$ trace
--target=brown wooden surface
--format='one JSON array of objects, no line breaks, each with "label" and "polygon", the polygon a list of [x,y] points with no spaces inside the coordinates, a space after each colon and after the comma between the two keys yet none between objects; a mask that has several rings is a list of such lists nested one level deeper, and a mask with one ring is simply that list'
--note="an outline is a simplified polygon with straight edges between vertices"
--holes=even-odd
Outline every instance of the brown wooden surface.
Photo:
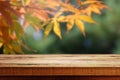
[{"label": "brown wooden surface", "polygon": [[57,75],[61,75],[82,76],[120,76],[120,55],[115,55],[111,54],[113,55],[0,55],[0,76],[6,76],[4,75],[11,76],[41,76],[45,75],[48,76]]},{"label": "brown wooden surface", "polygon": [[84,77],[80,76],[36,76],[32,77],[34,76],[29,77],[23,76],[18,76],[10,77],[12,76],[9,76],[5,77],[0,77],[0,80],[120,80],[120,77],[115,76],[117,77],[110,76],[112,77],[108,77],[94,76],[82,76]]},{"label": "brown wooden surface", "polygon": [[0,55],[0,80],[120,80],[120,55]]}]

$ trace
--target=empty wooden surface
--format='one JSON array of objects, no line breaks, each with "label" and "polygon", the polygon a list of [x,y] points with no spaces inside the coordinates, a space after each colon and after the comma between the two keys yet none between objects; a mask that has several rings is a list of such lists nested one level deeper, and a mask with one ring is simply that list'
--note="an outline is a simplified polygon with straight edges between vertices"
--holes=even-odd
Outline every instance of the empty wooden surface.
[{"label": "empty wooden surface", "polygon": [[77,76],[120,76],[120,55],[115,55],[111,54],[113,55],[0,55],[0,76],[6,76],[4,75],[11,76],[30,76],[41,76],[45,75],[48,76],[55,75],[59,75],[70,76],[68,75]]},{"label": "empty wooden surface", "polygon": [[0,55],[0,67],[120,67],[120,55]]}]

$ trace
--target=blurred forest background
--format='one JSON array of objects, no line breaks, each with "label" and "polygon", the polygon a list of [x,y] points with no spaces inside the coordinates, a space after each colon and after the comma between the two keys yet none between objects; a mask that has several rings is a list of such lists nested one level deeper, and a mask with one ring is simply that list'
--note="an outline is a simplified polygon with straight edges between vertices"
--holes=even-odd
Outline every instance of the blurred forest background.
[{"label": "blurred forest background", "polygon": [[103,11],[103,14],[99,16],[95,14],[93,14],[94,19],[99,23],[98,25],[88,24],[85,25],[86,31],[86,37],[83,36],[79,30],[75,27],[70,32],[68,35],[66,32],[65,24],[62,24],[63,27],[62,28],[63,30],[62,31],[63,39],[61,40],[55,35],[52,33],[45,39],[43,39],[43,31],[37,32],[31,27],[27,28],[26,33],[26,35],[24,41],[30,49],[31,50],[27,50],[23,49],[26,55],[27,54],[94,54],[100,54],[98,53],[108,54],[112,53],[119,54],[120,52],[120,8],[120,0],[104,0],[104,3],[108,5],[110,8],[110,10],[107,10]]}]

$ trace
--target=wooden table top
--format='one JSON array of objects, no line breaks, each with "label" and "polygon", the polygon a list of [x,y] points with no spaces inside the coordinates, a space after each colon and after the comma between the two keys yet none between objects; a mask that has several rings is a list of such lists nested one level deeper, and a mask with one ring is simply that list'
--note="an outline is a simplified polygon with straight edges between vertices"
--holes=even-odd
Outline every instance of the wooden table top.
[{"label": "wooden table top", "polygon": [[120,55],[0,55],[0,67],[120,67]]},{"label": "wooden table top", "polygon": [[78,55],[74,54],[64,55],[60,54],[58,55],[0,55],[0,74],[3,75],[111,75],[116,75],[120,76],[120,55],[110,54],[106,55],[102,54],[104,55],[97,54],[99,55],[90,54],[92,55]]}]

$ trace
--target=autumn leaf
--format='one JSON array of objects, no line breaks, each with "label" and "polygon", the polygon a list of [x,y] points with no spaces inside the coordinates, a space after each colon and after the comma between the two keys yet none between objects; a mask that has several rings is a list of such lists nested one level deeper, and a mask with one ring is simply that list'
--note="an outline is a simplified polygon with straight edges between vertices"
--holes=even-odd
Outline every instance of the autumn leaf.
[{"label": "autumn leaf", "polygon": [[[24,30],[26,30],[28,26],[32,26],[36,31],[39,31],[40,29],[44,30],[44,36],[47,37],[50,33],[53,30],[56,35],[61,39],[62,39],[61,25],[59,24],[64,23],[65,23],[67,28],[67,32],[69,32],[74,26],[74,24],[77,26],[85,37],[85,32],[84,23],[86,22],[95,24],[96,23],[91,16],[93,14],[91,13],[101,14],[101,10],[102,10],[108,7],[100,0],[72,0],[75,2],[71,2],[71,0],[0,0],[0,41],[1,39],[0,44],[1,47],[4,43],[4,52],[9,54],[10,52],[11,54],[18,53],[22,53],[21,44],[22,44],[21,39],[24,35]],[[77,5],[75,4],[73,3],[77,3]],[[4,20],[4,22],[1,21]],[[19,22],[18,20],[19,18]]]},{"label": "autumn leaf", "polygon": [[0,21],[0,30],[2,35],[1,35],[4,40],[4,41],[6,44],[10,43],[9,28],[6,23],[4,19],[2,18]]},{"label": "autumn leaf", "polygon": [[89,23],[96,23],[90,16],[84,15],[78,15],[77,17],[81,20],[82,20]]},{"label": "autumn leaf", "polygon": [[10,14],[13,14],[17,16],[20,16],[20,13],[18,12],[13,8],[12,7],[13,5],[9,3],[10,2],[3,0],[5,1],[0,1],[0,13],[4,18],[9,25],[13,27],[12,15]]},{"label": "autumn leaf", "polygon": [[62,39],[60,27],[60,23],[56,20],[54,20],[54,25],[53,30],[56,35],[61,39]]},{"label": "autumn leaf", "polygon": [[22,0],[23,7],[24,6],[28,6],[30,4],[31,0]]},{"label": "autumn leaf", "polygon": [[72,29],[74,24],[74,20],[73,19],[71,20],[67,23],[67,30],[68,32]]},{"label": "autumn leaf", "polygon": [[87,35],[85,33],[84,25],[83,22],[78,19],[76,19],[75,22],[76,26],[79,28],[83,35],[83,36]]},{"label": "autumn leaf", "polygon": [[3,42],[0,42],[0,49],[3,45]]},{"label": "autumn leaf", "polygon": [[8,27],[3,27],[5,28],[1,28],[2,33],[2,37],[3,37],[5,43],[8,44],[10,43],[9,31]]},{"label": "autumn leaf", "polygon": [[84,11],[87,15],[91,16],[92,13],[101,14],[101,10],[109,7],[107,7],[107,6],[102,3],[103,2],[98,0],[90,1],[92,0],[87,0],[81,4],[84,5],[82,6],[87,5],[89,6],[85,9],[84,10],[86,11]]},{"label": "autumn leaf", "polygon": [[49,23],[46,27],[44,31],[44,37],[46,38],[49,34],[51,31],[53,27],[53,23]]},{"label": "autumn leaf", "polygon": [[22,54],[23,52],[20,45],[12,44],[11,45],[12,49],[16,52]]}]

